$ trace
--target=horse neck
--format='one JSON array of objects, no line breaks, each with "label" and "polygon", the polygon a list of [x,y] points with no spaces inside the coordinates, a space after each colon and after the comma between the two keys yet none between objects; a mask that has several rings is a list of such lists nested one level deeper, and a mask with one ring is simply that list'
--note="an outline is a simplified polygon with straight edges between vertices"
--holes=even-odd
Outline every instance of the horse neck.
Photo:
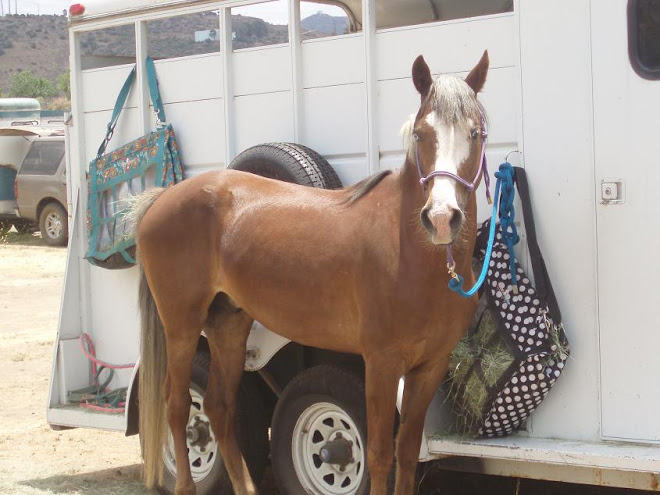
[{"label": "horse neck", "polygon": [[[419,183],[419,173],[415,164],[407,157],[399,177],[401,192],[400,232],[401,255],[408,266],[419,271],[420,275],[436,277],[445,287],[449,276],[445,268],[447,261],[446,249],[441,246],[431,246],[428,235],[421,225],[420,212],[427,200]],[[476,199],[473,193],[468,202],[465,213],[466,217],[466,224],[459,240],[452,245],[452,251],[458,273],[464,274],[466,280],[471,279],[471,270],[472,256],[476,234]]]}]

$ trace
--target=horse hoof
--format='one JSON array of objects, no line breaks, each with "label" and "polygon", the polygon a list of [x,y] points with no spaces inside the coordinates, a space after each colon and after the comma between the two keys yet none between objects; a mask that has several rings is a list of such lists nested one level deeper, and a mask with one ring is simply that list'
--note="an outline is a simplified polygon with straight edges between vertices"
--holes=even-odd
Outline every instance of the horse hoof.
[{"label": "horse hoof", "polygon": [[194,483],[193,484],[175,488],[175,495],[195,495],[196,493],[196,489]]}]

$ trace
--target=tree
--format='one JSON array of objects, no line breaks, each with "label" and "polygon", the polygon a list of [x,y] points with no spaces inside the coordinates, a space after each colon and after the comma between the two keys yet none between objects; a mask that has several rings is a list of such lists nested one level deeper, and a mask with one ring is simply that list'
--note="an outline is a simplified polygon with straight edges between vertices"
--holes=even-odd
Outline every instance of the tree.
[{"label": "tree", "polygon": [[60,92],[69,99],[71,98],[70,83],[70,73],[67,69],[67,71],[59,75],[57,81],[57,85]]},{"label": "tree", "polygon": [[13,97],[40,98],[48,98],[54,96],[56,92],[52,84],[49,80],[36,76],[29,70],[15,73],[11,76],[10,83],[10,95]]}]

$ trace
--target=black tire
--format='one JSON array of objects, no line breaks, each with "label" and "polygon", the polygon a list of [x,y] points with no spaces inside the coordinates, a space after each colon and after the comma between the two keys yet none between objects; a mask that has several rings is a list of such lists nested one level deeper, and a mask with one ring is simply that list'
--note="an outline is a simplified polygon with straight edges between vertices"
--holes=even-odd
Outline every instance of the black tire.
[{"label": "black tire", "polygon": [[51,246],[66,246],[68,238],[68,218],[66,210],[60,204],[55,202],[50,202],[42,210],[39,217],[39,228],[41,232],[41,236],[45,243]]},{"label": "black tire", "polygon": [[338,176],[330,164],[319,154],[307,147],[291,143],[269,143],[251,147],[239,154],[230,164],[228,168],[243,171],[270,178],[312,187],[331,189],[341,188],[342,184]]},{"label": "black tire", "polygon": [[[258,485],[261,481],[268,457],[268,425],[257,382],[257,377],[246,372],[240,385],[237,400],[237,422],[235,430],[237,438],[254,482]],[[196,483],[196,495],[233,494],[232,485],[219,451],[215,458],[204,461],[210,469],[206,475]],[[191,394],[196,393],[203,397],[208,383],[208,372],[210,361],[208,354],[198,353],[193,362],[191,380]],[[158,488],[159,492],[167,494],[173,494],[176,480],[176,469],[168,459],[167,446],[163,453],[165,462],[163,485]],[[192,411],[200,412],[199,405],[193,400]]]},{"label": "black tire", "polygon": [[316,163],[320,170],[325,182],[325,189],[339,189],[343,187],[343,185],[339,177],[334,169],[324,157],[311,148],[298,144],[288,143],[288,145],[298,150],[302,154],[307,156],[310,160]]},{"label": "black tire", "polygon": [[[271,426],[271,457],[274,475],[281,494],[313,493],[317,494],[336,493],[338,486],[349,490],[351,495],[369,494],[370,486],[366,458],[366,446],[367,430],[364,381],[362,377],[343,368],[329,365],[321,365],[304,370],[290,382],[278,400]],[[342,473],[337,464],[322,465],[321,448],[328,445],[329,441],[337,442],[337,429],[342,432],[341,440],[351,441],[351,460]],[[331,426],[330,438],[324,438],[323,425]],[[350,422],[342,418],[342,413],[350,418]],[[332,474],[323,475],[329,469],[333,470]],[[347,473],[354,478],[344,478]]]}]

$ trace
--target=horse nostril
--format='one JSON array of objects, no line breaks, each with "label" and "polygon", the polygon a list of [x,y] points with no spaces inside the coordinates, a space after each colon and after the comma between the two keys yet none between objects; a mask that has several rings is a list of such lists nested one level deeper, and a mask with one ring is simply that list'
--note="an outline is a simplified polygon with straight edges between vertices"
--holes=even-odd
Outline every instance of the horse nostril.
[{"label": "horse nostril", "polygon": [[422,210],[420,215],[422,224],[427,231],[432,232],[433,232],[434,228],[429,216],[430,208],[430,206],[425,206]]},{"label": "horse nostril", "polygon": [[449,223],[451,228],[454,232],[460,228],[463,221],[463,214],[460,210],[456,209],[454,209]]}]

